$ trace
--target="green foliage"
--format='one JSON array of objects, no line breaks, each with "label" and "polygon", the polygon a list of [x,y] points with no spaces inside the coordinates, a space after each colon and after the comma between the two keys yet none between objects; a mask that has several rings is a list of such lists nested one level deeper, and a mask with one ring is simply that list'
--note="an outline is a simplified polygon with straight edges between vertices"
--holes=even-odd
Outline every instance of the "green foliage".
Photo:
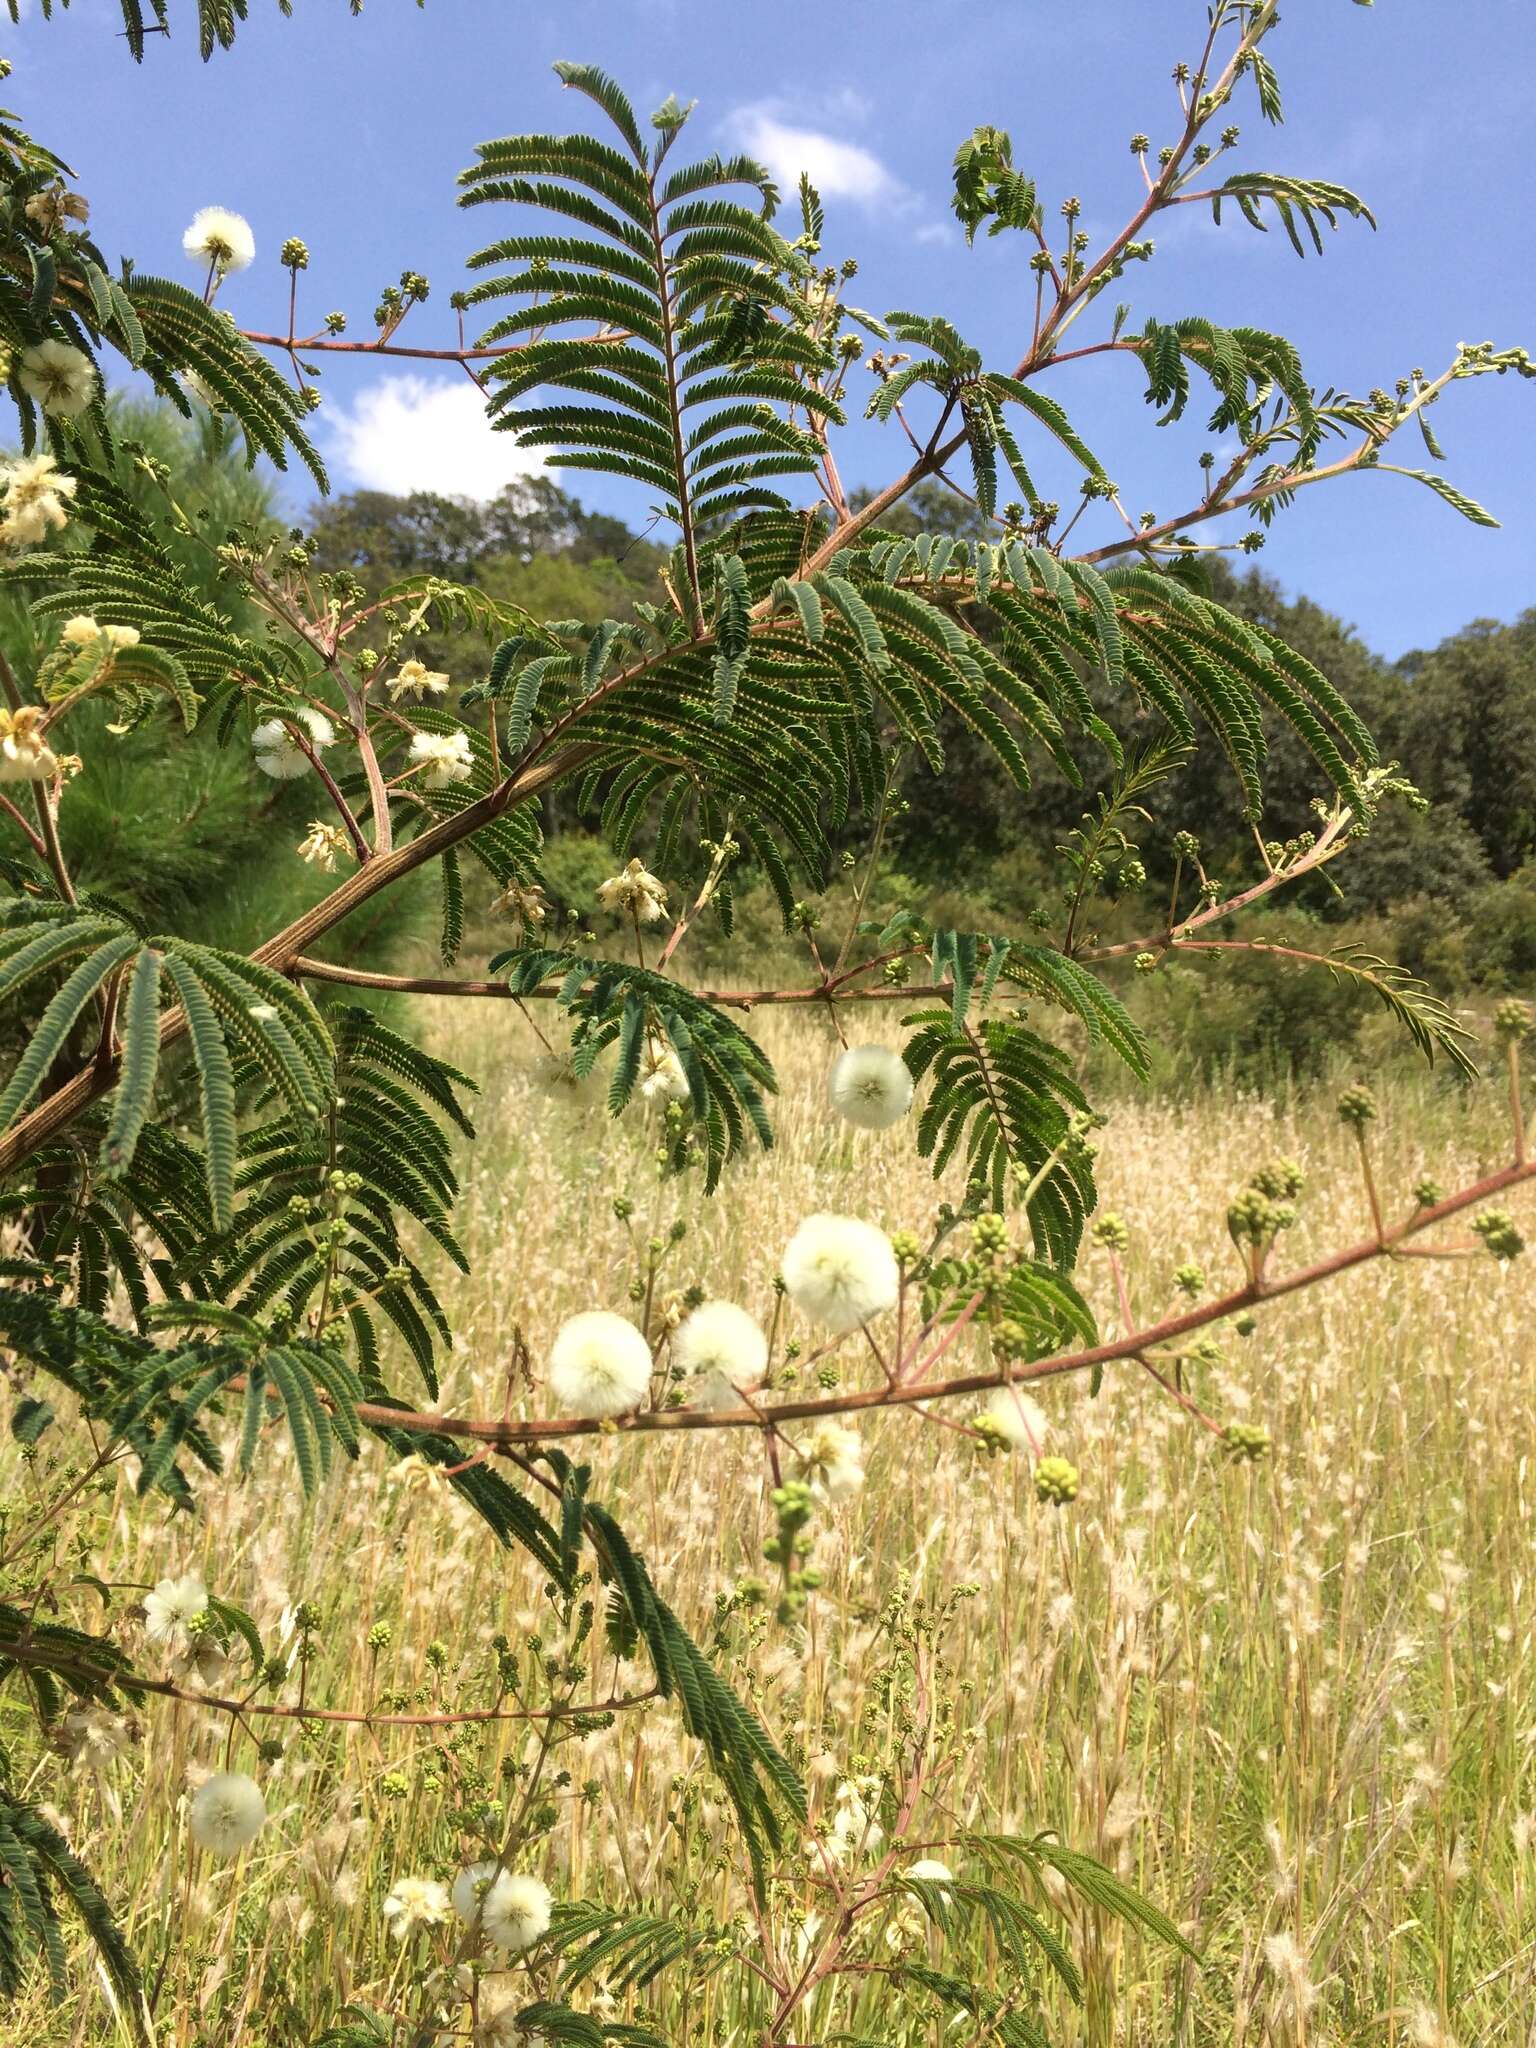
[{"label": "green foliage", "polygon": [[577,1076],[587,1076],[610,1045],[618,1048],[606,1096],[611,1115],[624,1111],[646,1075],[670,1054],[677,1062],[687,1086],[689,1106],[702,1143],[706,1185],[712,1191],[726,1162],[745,1145],[749,1130],[765,1148],[773,1142],[763,1097],[777,1088],[771,1063],[757,1042],[711,1004],[664,976],[616,962],[583,960],[533,947],[494,956],[490,971],[504,973],[514,995],[529,996],[555,977],[554,1000],[573,1017],[572,1058]]},{"label": "green foliage", "polygon": [[34,1953],[43,1953],[57,1996],[63,1994],[66,1958],[60,1923],[60,1904],[67,1904],[85,1925],[134,2041],[149,2040],[143,1991],[138,1968],[97,1885],[56,1827],[33,1805],[18,1800],[7,1788],[0,1787],[0,1942],[0,1996],[11,1997],[21,1991]]},{"label": "green foliage", "polygon": [[[669,1607],[628,1536],[543,1426],[480,1428],[481,1456],[395,1390],[402,1358],[432,1401],[451,1328],[428,1252],[465,1267],[453,1220],[471,1080],[359,1006],[316,1007],[302,985],[347,974],[313,949],[392,909],[412,875],[431,883],[444,965],[474,944],[471,856],[535,935],[546,801],[597,817],[610,844],[700,886],[651,967],[637,911],[634,964],[529,941],[490,959],[518,1005],[547,1001],[569,1021],[575,1075],[606,1069],[609,1112],[658,1105],[661,1163],[718,1186],[733,1159],[771,1141],[772,1064],[735,1016],[664,969],[696,916],[734,917],[730,863],[749,863],[818,965],[817,1001],[898,994],[919,949],[934,979],[908,1023],[917,1151],[967,1184],[940,1224],[1021,1203],[1036,1256],[997,1264],[999,1218],[977,1220],[975,1257],[926,1267],[930,1311],[957,1324],[980,1285],[1007,1359],[1094,1335],[1072,1273],[1095,1198],[1090,1108],[1071,1052],[1036,1028],[1042,1011],[1144,1078],[1154,1051],[1100,971],[1102,923],[1148,882],[1149,802],[1193,756],[1223,761],[1233,841],[1255,837],[1275,753],[1343,844],[1396,787],[1348,694],[1253,607],[1223,603],[1191,566],[1187,526],[1238,509],[1262,528],[1311,481],[1381,461],[1391,435],[1424,412],[1452,379],[1532,368],[1520,352],[1463,347],[1446,376],[1359,401],[1312,386],[1283,336],[1194,317],[1113,324],[1107,347],[1135,356],[1163,425],[1185,415],[1198,372],[1239,452],[1195,510],[1069,555],[1081,512],[1125,518],[1109,470],[1058,399],[1036,387],[1070,323],[1152,245],[1133,239],[1161,207],[1204,199],[1305,248],[1365,205],[1337,184],[1252,171],[1188,192],[1213,150],[1193,140],[1244,76],[1274,122],[1280,90],[1259,50],[1274,12],[1217,0],[1209,30],[1236,38],[1227,85],[1186,105],[1185,133],[1125,231],[1089,260],[1075,200],[1059,258],[1007,134],[979,128],[955,156],[955,211],[967,234],[1022,234],[1040,311],[1017,366],[993,369],[944,315],[904,309],[879,320],[842,300],[855,265],[818,266],[825,210],[802,180],[799,237],[780,235],[770,175],[744,156],[673,162],[690,111],[671,96],[644,122],[613,78],[583,63],[555,68],[600,113],[602,131],[489,141],[459,181],[463,205],[509,207],[504,233],[471,259],[492,420],[555,468],[625,479],[677,536],[669,555],[639,553],[550,485],[518,486],[484,511],[433,498],[346,500],[309,539],[178,496],[190,443],[217,479],[225,437],[326,480],[302,427],[309,400],[212,303],[166,280],[105,269],[60,160],[0,117],[0,335],[23,450],[42,450],[53,504],[8,469],[3,589],[18,651],[0,729],[13,849],[0,868],[0,1000],[17,1052],[0,1092],[1,1213],[19,1229],[0,1301],[0,1337],[31,1378],[11,1425],[28,1448],[68,1413],[135,1457],[138,1487],[188,1511],[232,1428],[244,1474],[277,1429],[291,1441],[299,1491],[313,1498],[365,1437],[442,1475],[503,1544],[527,1551],[578,1641],[602,1619],[615,1656],[643,1655],[731,1801],[758,1899],[808,1817],[796,1772]],[[884,831],[909,762],[935,773],[981,761],[1010,808],[1053,792],[1072,808],[1050,824],[1067,900],[1029,915],[1034,937],[899,914],[868,959],[870,861],[835,965],[814,944],[815,906],[852,829]],[[987,1873],[905,1893],[1021,1980],[1018,1999],[945,1964],[892,1963],[892,1981],[996,2039],[1037,2048],[1036,1985],[1080,1992],[1076,1962],[1014,1876],[1184,1947],[1170,1923],[1097,1864],[1043,1838],[971,1842]],[[717,1964],[729,1937],[692,1921],[592,1909],[557,1926],[561,1974],[518,2018],[525,2032],[587,2048],[653,2038],[559,2001],[597,1973],[627,1990]],[[0,1797],[0,1991],[20,1984],[24,1936],[58,1969],[57,1893],[75,1906],[135,2027],[138,1982],[100,1896],[39,1811]],[[143,772],[180,722],[203,769],[208,821],[246,817],[224,869],[160,883],[147,819],[121,862],[109,844],[114,770]],[[299,848],[319,881],[247,947],[183,914],[222,888],[291,783],[324,812]],[[0,1608],[0,1681],[25,1691],[46,1725],[66,1698],[143,1690],[109,1643]],[[868,415],[904,430],[917,459],[879,500],[848,506],[829,447],[868,334],[880,340]],[[1354,943],[1276,950],[1372,991],[1422,1048],[1468,1066],[1460,1024],[1415,976]],[[168,460],[126,434],[100,395],[111,349],[186,421]],[[1181,831],[1167,906],[1138,965],[1181,950],[1222,891]],[[203,56],[234,38],[246,0],[198,0]],[[1062,526],[1031,469],[1069,462],[1082,508]],[[1300,833],[1264,851],[1264,895],[1320,845]],[[901,498],[940,478],[969,508],[918,518]],[[1490,516],[1435,472],[1407,471],[1469,519]],[[123,0],[131,54],[169,18]],[[332,2039],[378,2040],[380,2016],[358,2009]],[[74,389],[49,386],[46,343],[64,347]],[[259,1654],[255,1628],[222,1605],[214,1620]],[[273,787],[250,800],[249,740]]]},{"label": "green foliage", "polygon": [[968,1181],[980,1184],[994,1208],[1003,1209],[1012,1193],[1025,1204],[1038,1253],[1047,1263],[1070,1270],[1096,1198],[1090,1160],[1075,1122],[1089,1107],[1063,1052],[1021,1023],[988,1016],[973,1027],[947,1010],[914,1012],[903,1020],[913,1031],[904,1053],[916,1079],[932,1078],[930,1090],[918,1125],[917,1148],[940,1176],[963,1144]]}]

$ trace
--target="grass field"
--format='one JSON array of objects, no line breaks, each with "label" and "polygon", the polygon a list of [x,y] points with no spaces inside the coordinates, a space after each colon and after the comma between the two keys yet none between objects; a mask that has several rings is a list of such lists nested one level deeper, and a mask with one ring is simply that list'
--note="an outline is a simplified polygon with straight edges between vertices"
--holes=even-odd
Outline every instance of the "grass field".
[{"label": "grass field", "polygon": [[[800,1634],[763,1619],[726,1632],[728,1673],[799,1759],[824,1816],[844,1775],[882,1767],[880,1612],[905,1575],[931,1610],[968,1585],[935,1651],[958,1721],[916,1854],[946,1855],[946,1834],[1054,1827],[1157,1900],[1200,1946],[1201,1966],[1079,1910],[1067,1922],[1087,2001],[1049,2005],[1061,2043],[1513,2048],[1536,2041],[1536,1353],[1530,1260],[1502,1269],[1483,1253],[1463,1261],[1378,1265],[1272,1308],[1196,1375],[1205,1407],[1270,1430],[1272,1456],[1237,1466],[1134,1365],[1112,1370],[1098,1400],[1075,1378],[1042,1389],[1054,1450],[1080,1467],[1081,1495],[1064,1510],[1037,1503],[1024,1456],[980,1459],[972,1441],[908,1413],[869,1422],[864,1491],[815,1525],[823,1581]],[[220,1764],[230,1737],[221,1716],[150,1701],[133,1750],[100,1774],[48,1757],[27,1772],[105,1882],[149,1966],[165,2048],[272,2048],[310,2042],[350,1998],[393,2009],[412,1996],[428,1950],[389,1938],[380,1903],[402,1874],[452,1878],[461,1858],[453,1789],[535,1739],[506,1723],[441,1737],[418,1729],[276,1727],[283,1754],[260,1768],[273,1820],[238,1865],[198,1858],[186,1838],[188,1777]],[[654,1182],[644,1130],[548,1100],[529,1080],[527,1039],[506,1005],[432,1012],[433,1043],[486,1084],[461,1217],[476,1276],[448,1289],[458,1335],[443,1405],[496,1414],[519,1328],[537,1360],[562,1316],[626,1301],[632,1241],[612,1198],[633,1198],[641,1237],[683,1213],[691,1227],[665,1274],[768,1313],[777,1256],[801,1215],[830,1207],[922,1231],[936,1195],[904,1132],[851,1140],[822,1111],[825,1039],[801,1018],[764,1024],[784,1082],[777,1151],[733,1174],[717,1203]],[[277,1443],[250,1485],[209,1483],[199,1520],[139,1509],[123,1476],[81,1521],[79,1565],[125,1587],[194,1569],[270,1631],[303,1598],[323,1615],[305,1682],[311,1702],[363,1711],[391,1687],[446,1705],[476,1696],[494,1634],[520,1639],[539,1623],[541,1574],[503,1551],[427,1469],[369,1451],[305,1514]],[[1137,1316],[1171,1302],[1173,1269],[1190,1258],[1235,1281],[1225,1204],[1263,1159],[1295,1155],[1310,1176],[1287,1262],[1362,1236],[1367,1216],[1350,1143],[1325,1096],[1289,1104],[1123,1104],[1102,1139],[1103,1200],[1131,1225],[1128,1271]],[[556,1893],[740,1911],[728,1826],[667,1705],[634,1711],[579,1745],[538,1865]],[[707,1639],[718,1596],[763,1566],[770,1483],[756,1442],[737,1432],[596,1445],[602,1484],[686,1622]],[[1392,1083],[1374,1137],[1382,1191],[1394,1211],[1426,1169],[1450,1185],[1505,1156],[1496,1088],[1463,1107],[1445,1090]],[[659,1981],[641,2005],[669,2040],[749,2045],[758,2025],[736,1978],[721,1974],[679,2007]],[[42,2045],[118,2039],[99,1981],[81,1958],[70,2003],[15,2015],[6,2039]],[[930,2023],[893,2035],[871,2002],[815,2010],[801,2039],[828,2044],[845,2031],[898,2048],[983,2038]],[[803,1859],[777,1892],[778,1939],[792,1945],[818,1894]],[[1102,1257],[1089,1254],[1086,1276],[1103,1323],[1116,1319]],[[595,1658],[593,1692],[636,1681]],[[381,1621],[393,1638],[376,1656],[364,1644]]]}]

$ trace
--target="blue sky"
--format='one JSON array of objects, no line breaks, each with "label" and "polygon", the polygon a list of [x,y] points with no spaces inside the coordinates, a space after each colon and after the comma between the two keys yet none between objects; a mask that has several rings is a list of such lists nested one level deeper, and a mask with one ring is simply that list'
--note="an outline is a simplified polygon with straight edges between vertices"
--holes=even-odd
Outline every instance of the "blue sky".
[{"label": "blue sky", "polygon": [[[1138,129],[1167,140],[1176,126],[1171,64],[1194,55],[1205,17],[1199,0],[968,0],[965,6],[886,0],[877,8],[684,0],[574,0],[539,10],[516,0],[372,0],[358,19],[336,0],[297,0],[294,21],[260,0],[232,50],[198,63],[190,0],[171,0],[172,39],[152,39],[142,68],[128,60],[115,0],[80,0],[45,24],[31,1],[20,28],[0,27],[0,47],[16,63],[4,100],[76,168],[102,246],[149,269],[189,275],[179,237],[196,206],[223,203],[252,220],[259,257],[223,300],[244,326],[281,327],[287,301],[277,246],[299,233],[313,252],[301,299],[301,327],[340,307],[365,339],[379,289],[408,265],[427,273],[435,292],[399,339],[445,343],[465,254],[500,230],[487,209],[458,213],[453,182],[478,141],[509,132],[581,126],[589,103],[563,92],[548,68],[560,56],[598,62],[618,76],[644,113],[671,92],[700,101],[688,135],[696,150],[751,146],[787,175],[808,160],[827,199],[826,255],[858,257],[857,303],[945,312],[995,363],[1010,368],[1028,334],[1029,277],[1013,237],[968,252],[946,209],[954,146],[980,121],[1007,127],[1053,218],[1061,197],[1078,195],[1096,241],[1130,214],[1141,184],[1126,141]],[[1389,0],[1370,10],[1342,0],[1298,0],[1268,46],[1285,90],[1286,126],[1267,129],[1247,96],[1235,111],[1244,144],[1228,164],[1330,177],[1358,189],[1378,214],[1379,233],[1346,222],[1320,261],[1191,207],[1157,227],[1158,258],[1125,280],[1135,319],[1190,314],[1277,329],[1297,341],[1313,382],[1364,392],[1419,365],[1434,374],[1461,339],[1536,344],[1528,149],[1536,12],[1494,0]],[[1496,534],[1467,525],[1420,486],[1386,476],[1361,476],[1306,493],[1272,531],[1262,566],[1341,614],[1388,655],[1431,643],[1477,616],[1510,617],[1536,601],[1536,384],[1508,377],[1457,386],[1434,414],[1449,477],[1503,520]],[[470,382],[450,366],[332,361],[318,430],[338,483],[488,492],[519,465],[516,448],[481,427]],[[1204,416],[1157,431],[1129,360],[1111,358],[1049,372],[1049,384],[1116,477],[1129,510],[1180,511],[1198,495]],[[902,466],[898,430],[859,426],[841,460],[846,481],[880,483]],[[640,519],[638,499],[587,484],[587,499]],[[1432,467],[1415,433],[1396,460]]]}]

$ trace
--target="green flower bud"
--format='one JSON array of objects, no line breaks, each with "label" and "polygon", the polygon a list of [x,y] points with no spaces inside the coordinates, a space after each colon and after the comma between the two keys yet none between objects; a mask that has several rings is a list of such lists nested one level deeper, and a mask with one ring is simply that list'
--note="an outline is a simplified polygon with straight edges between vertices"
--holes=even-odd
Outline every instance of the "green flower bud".
[{"label": "green flower bud", "polygon": [[1337,1105],[1337,1114],[1342,1122],[1359,1130],[1379,1115],[1377,1103],[1370,1089],[1362,1084],[1356,1084],[1346,1089],[1339,1098]]},{"label": "green flower bud", "polygon": [[1489,1208],[1476,1218],[1472,1225],[1473,1231],[1482,1238],[1491,1255],[1503,1262],[1508,1262],[1521,1254],[1525,1248],[1525,1239],[1506,1210]]},{"label": "green flower bud", "polygon": [[1534,1021],[1530,1006],[1521,999],[1512,997],[1500,1002],[1495,1011],[1493,1021],[1496,1040],[1504,1044],[1516,1043],[1531,1033]]},{"label": "green flower bud", "polygon": [[1035,1467],[1034,1480],[1036,1495],[1040,1502],[1063,1506],[1076,1499],[1080,1486],[1080,1475],[1077,1468],[1064,1458],[1052,1456],[1040,1460]]},{"label": "green flower bud", "polygon": [[1224,1445],[1230,1457],[1236,1462],[1255,1462],[1267,1455],[1272,1445],[1268,1432],[1260,1426],[1232,1422],[1224,1433]]},{"label": "green flower bud", "polygon": [[1092,1229],[1092,1242],[1100,1248],[1119,1253],[1127,1251],[1129,1243],[1129,1230],[1123,1219],[1116,1214],[1107,1214],[1095,1220]]}]

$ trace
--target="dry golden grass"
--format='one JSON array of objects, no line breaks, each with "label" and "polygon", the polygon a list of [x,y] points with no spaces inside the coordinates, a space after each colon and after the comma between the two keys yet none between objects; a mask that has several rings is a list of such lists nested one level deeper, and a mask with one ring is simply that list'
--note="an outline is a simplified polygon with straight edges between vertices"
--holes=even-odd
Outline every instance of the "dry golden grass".
[{"label": "dry golden grass", "polygon": [[[1097,1401],[1077,1379],[1041,1389],[1057,1449],[1081,1467],[1082,1495],[1062,1512],[1036,1503],[1024,1459],[979,1459],[971,1442],[905,1413],[867,1424],[869,1481],[855,1504],[820,1518],[815,1557],[827,1574],[801,1638],[769,1622],[731,1635],[731,1674],[807,1768],[818,1801],[872,1736],[858,1715],[882,1652],[872,1620],[904,1571],[928,1602],[973,1584],[941,1649],[964,1725],[940,1804],[952,1831],[1049,1828],[1104,1858],[1198,1937],[1203,1968],[1091,1918],[1070,1923],[1088,2003],[1051,2009],[1061,2043],[1510,2048],[1536,2040],[1536,1717],[1533,1292],[1528,1260],[1504,1270],[1478,1258],[1375,1267],[1274,1307],[1200,1372],[1200,1397],[1219,1417],[1263,1422],[1275,1448],[1259,1466],[1235,1466],[1132,1365],[1112,1371]],[[196,1708],[151,1702],[137,1752],[100,1779],[44,1758],[25,1782],[59,1809],[149,1957],[164,2048],[268,2048],[309,2041],[349,1997],[390,2006],[421,1959],[388,1940],[378,1908],[395,1876],[453,1873],[461,1847],[438,1743],[418,1730],[280,1730],[284,1754],[263,1770],[273,1822],[239,1866],[213,1866],[189,1852],[186,1775],[226,1754],[227,1723]],[[765,1022],[783,1082],[778,1150],[732,1174],[715,1204],[650,1176],[644,1131],[549,1102],[530,1086],[525,1033],[506,1005],[433,1011],[432,1044],[482,1078],[481,1142],[466,1154],[462,1225],[476,1273],[447,1294],[458,1331],[443,1406],[497,1413],[517,1327],[538,1357],[562,1316],[625,1301],[633,1249],[612,1197],[634,1197],[639,1237],[683,1213],[691,1229],[666,1273],[766,1311],[778,1253],[801,1215],[825,1207],[922,1230],[936,1196],[904,1133],[852,1141],[822,1113],[825,1039],[806,1019]],[[491,1636],[538,1626],[541,1581],[418,1466],[390,1468],[374,1449],[302,1512],[285,1448],[273,1445],[252,1484],[207,1484],[197,1521],[138,1505],[124,1477],[89,1512],[81,1562],[118,1585],[194,1568],[269,1628],[301,1597],[325,1614],[308,1698],[362,1711],[390,1686],[452,1704],[483,1672]],[[1287,1263],[1364,1234],[1364,1205],[1348,1142],[1325,1099],[1279,1109],[1261,1102],[1123,1105],[1103,1138],[1103,1200],[1131,1224],[1129,1271],[1138,1314],[1165,1306],[1179,1262],[1236,1276],[1223,1219],[1228,1196],[1264,1158],[1293,1154],[1310,1175]],[[560,1798],[541,1864],[557,1895],[739,1904],[718,1860],[730,1836],[669,1707],[653,1706],[586,1741],[571,1770],[592,1796]],[[762,1566],[769,1484],[755,1440],[727,1433],[595,1446],[600,1481],[687,1624],[707,1635],[717,1596]],[[1396,1207],[1426,1168],[1451,1184],[1498,1163],[1504,1142],[1494,1089],[1464,1110],[1425,1085],[1383,1090],[1378,1172]],[[60,2045],[117,2038],[99,1985],[84,1964],[63,2010],[28,2009],[5,2038]],[[652,2014],[678,2043],[755,2041],[724,1976],[681,2011],[653,1993]],[[894,2048],[972,2038],[930,2026],[896,2037],[844,2007],[814,2016],[818,2044],[850,2025]],[[526,1739],[506,1726],[460,1733],[454,1769],[495,1771]],[[1114,1320],[1101,1260],[1087,1274],[1103,1321]],[[381,1620],[395,1633],[375,1667],[363,1638]],[[616,1675],[597,1658],[594,1693]]]}]

